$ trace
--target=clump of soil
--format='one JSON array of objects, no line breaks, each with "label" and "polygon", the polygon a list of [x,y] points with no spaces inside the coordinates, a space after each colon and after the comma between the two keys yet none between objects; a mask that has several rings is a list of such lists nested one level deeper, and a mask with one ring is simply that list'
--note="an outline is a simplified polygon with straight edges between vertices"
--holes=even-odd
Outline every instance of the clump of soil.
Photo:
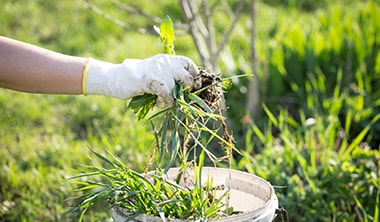
[{"label": "clump of soil", "polygon": [[222,90],[219,84],[222,80],[218,74],[212,74],[210,73],[205,70],[201,69],[198,78],[202,79],[201,80],[201,87],[202,91],[200,92],[198,96],[211,108],[218,108],[219,106],[219,102],[222,98]]}]

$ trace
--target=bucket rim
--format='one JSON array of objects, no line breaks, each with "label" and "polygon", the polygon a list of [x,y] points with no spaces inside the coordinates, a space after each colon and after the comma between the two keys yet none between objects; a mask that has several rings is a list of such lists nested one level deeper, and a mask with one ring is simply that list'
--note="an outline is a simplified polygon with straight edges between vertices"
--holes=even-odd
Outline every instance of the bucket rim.
[{"label": "bucket rim", "polygon": [[[260,181],[261,184],[265,184],[269,189],[268,195],[266,199],[263,199],[263,204],[259,207],[251,211],[245,211],[241,213],[224,217],[212,219],[212,218],[208,221],[219,221],[228,222],[241,221],[242,218],[250,218],[246,221],[255,221],[270,216],[270,222],[275,216],[275,211],[278,207],[278,200],[276,196],[274,191],[274,187],[267,181],[260,177],[254,174],[243,171],[232,169],[217,167],[204,166],[201,171],[214,171],[218,174],[230,173],[241,176],[252,178],[257,181]],[[143,214],[137,217],[135,221],[157,221],[160,217]],[[112,212],[126,217],[129,213],[124,209],[117,206],[112,206]],[[170,173],[174,174],[181,169],[178,167],[174,167],[169,169],[166,175],[170,179]],[[178,219],[172,218],[167,221],[174,222],[184,222],[189,220]],[[153,170],[147,173],[148,175],[155,172]],[[269,213],[268,209],[272,210]],[[210,175],[211,177],[214,175]],[[230,179],[233,180],[233,178]]]}]

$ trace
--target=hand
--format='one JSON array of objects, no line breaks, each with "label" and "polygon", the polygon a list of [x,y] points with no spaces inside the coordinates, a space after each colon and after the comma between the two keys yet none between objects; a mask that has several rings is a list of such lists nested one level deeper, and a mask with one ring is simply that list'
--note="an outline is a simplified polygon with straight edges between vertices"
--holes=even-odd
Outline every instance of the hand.
[{"label": "hand", "polygon": [[191,59],[181,56],[175,56],[160,54],[144,60],[128,59],[124,60],[122,64],[116,64],[108,63],[91,59],[86,82],[86,94],[92,94],[105,95],[123,99],[127,99],[147,93],[157,95],[156,105],[160,108],[169,107],[174,101],[172,94],[176,81],[180,82],[184,87],[189,86],[193,89],[199,89],[201,86],[200,78],[196,78],[200,71]]}]

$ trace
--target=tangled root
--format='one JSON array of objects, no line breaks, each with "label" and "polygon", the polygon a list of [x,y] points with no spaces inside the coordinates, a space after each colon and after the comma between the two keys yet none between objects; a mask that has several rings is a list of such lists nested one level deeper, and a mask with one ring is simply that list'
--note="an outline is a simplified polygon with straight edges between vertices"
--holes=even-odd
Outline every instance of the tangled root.
[{"label": "tangled root", "polygon": [[201,83],[202,81],[200,92],[198,95],[210,108],[214,109],[219,107],[219,103],[222,98],[222,89],[219,83],[223,82],[222,81],[222,80],[218,74],[212,74],[201,68],[198,78],[201,78]]}]

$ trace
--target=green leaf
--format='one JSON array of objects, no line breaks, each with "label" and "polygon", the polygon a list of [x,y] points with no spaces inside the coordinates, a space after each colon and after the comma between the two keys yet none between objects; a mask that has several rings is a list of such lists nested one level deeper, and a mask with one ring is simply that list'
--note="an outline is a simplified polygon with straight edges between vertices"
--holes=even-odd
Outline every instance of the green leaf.
[{"label": "green leaf", "polygon": [[132,98],[127,107],[128,109],[132,109],[137,116],[138,116],[138,120],[140,120],[144,118],[149,112],[151,110],[152,110],[155,104],[157,96],[155,95],[149,94],[146,94],[138,96]]},{"label": "green leaf", "polygon": [[272,113],[266,104],[263,104],[263,108],[265,112],[270,120],[274,125],[274,126],[278,127],[279,125],[279,124],[273,113]]},{"label": "green leaf", "polygon": [[171,18],[167,15],[164,19],[160,26],[159,32],[160,34],[161,40],[164,44],[165,53],[170,54],[175,54],[174,47],[174,43],[175,37],[174,30]]},{"label": "green leaf", "polygon": [[210,113],[212,113],[212,110],[210,108],[201,98],[194,94],[189,94],[188,97],[195,102],[207,112]]}]

